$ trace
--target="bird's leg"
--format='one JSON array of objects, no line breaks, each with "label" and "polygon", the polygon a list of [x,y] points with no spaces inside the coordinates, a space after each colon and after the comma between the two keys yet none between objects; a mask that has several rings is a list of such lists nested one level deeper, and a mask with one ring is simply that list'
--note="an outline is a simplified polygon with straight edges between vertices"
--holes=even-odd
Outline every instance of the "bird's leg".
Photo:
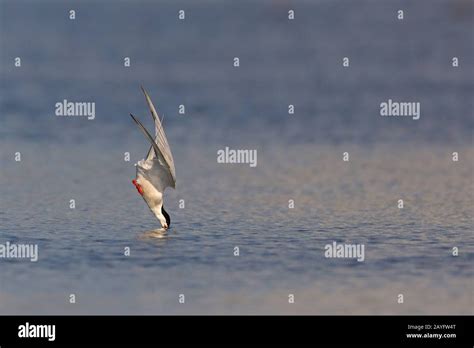
[{"label": "bird's leg", "polygon": [[132,182],[136,188],[139,194],[143,196],[143,192],[144,193],[143,189],[140,184],[139,185],[135,179],[133,179]]}]

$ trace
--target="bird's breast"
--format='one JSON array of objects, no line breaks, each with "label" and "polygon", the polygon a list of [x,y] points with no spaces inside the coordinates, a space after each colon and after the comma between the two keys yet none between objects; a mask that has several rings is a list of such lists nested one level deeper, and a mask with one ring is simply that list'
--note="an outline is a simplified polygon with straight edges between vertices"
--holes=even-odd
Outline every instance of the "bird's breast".
[{"label": "bird's breast", "polygon": [[149,206],[152,208],[157,205],[161,205],[162,203],[162,198],[163,196],[161,192],[148,180],[144,177],[143,176],[139,176],[136,181],[140,186],[142,190],[142,196]]}]

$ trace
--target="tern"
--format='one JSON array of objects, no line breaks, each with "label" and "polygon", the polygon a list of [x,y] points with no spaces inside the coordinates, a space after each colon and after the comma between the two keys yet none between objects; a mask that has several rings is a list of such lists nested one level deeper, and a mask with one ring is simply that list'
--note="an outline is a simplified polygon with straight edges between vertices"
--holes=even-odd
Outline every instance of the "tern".
[{"label": "tern", "polygon": [[167,187],[176,188],[176,177],[173,157],[161,122],[154,106],[148,94],[143,87],[141,87],[153,119],[155,128],[155,137],[153,138],[140,121],[132,114],[129,114],[151,144],[146,157],[135,164],[136,168],[136,178],[132,181],[138,192],[143,198],[152,212],[159,221],[164,229],[170,228],[170,217],[164,208],[163,202],[164,192]]}]

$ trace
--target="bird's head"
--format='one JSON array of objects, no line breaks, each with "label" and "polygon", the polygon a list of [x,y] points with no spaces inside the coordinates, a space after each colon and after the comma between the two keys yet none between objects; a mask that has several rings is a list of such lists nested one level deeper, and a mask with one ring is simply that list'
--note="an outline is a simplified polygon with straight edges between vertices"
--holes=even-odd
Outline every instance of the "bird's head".
[{"label": "bird's head", "polygon": [[133,184],[136,188],[139,194],[144,198],[148,205],[149,205],[150,209],[159,221],[160,221],[161,225],[164,229],[168,229],[170,225],[170,217],[162,205],[154,204],[150,205],[149,201],[148,200],[144,195],[144,190],[141,184],[136,181],[138,180],[133,179],[132,182]]},{"label": "bird's head", "polygon": [[170,217],[168,213],[166,211],[162,205],[161,208],[161,209],[156,208],[152,210],[156,217],[160,222],[162,226],[164,229],[168,229],[170,226]]}]

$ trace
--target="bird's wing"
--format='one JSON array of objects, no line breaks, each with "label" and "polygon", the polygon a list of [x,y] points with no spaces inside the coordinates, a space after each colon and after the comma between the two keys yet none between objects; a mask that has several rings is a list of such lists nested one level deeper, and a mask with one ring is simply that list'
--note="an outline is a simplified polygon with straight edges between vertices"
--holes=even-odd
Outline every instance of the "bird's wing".
[{"label": "bird's wing", "polygon": [[[151,180],[161,191],[169,186],[175,189],[176,181],[164,156],[159,147],[157,142],[153,138],[140,121],[131,114],[130,115],[135,122],[148,140],[150,141],[154,155],[153,159],[142,161],[138,163],[141,169],[149,176]],[[173,171],[174,169],[174,163],[173,165]],[[156,182],[157,179],[160,182]]]},{"label": "bird's wing", "polygon": [[[144,94],[152,116],[154,122],[155,128],[155,142],[163,157],[169,169],[172,179],[174,182],[174,186],[176,182],[176,178],[174,162],[173,158],[166,136],[161,122],[154,106],[148,94],[142,86],[141,88]],[[154,150],[153,152],[151,147],[147,155],[146,160],[152,159],[154,155]]]}]

